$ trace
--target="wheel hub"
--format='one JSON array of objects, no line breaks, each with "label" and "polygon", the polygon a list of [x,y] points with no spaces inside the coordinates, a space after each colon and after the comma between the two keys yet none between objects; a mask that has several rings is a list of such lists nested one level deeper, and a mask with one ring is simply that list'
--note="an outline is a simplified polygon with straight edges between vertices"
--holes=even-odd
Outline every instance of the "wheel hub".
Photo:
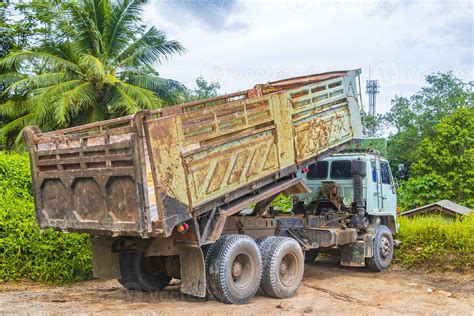
[{"label": "wheel hub", "polygon": [[379,245],[381,255],[385,258],[389,256],[390,254],[390,243],[388,239],[384,236],[380,238],[380,247]]},{"label": "wheel hub", "polygon": [[288,265],[286,261],[282,261],[280,267],[280,272],[282,275],[286,273],[288,269]]},{"label": "wheel hub", "polygon": [[241,253],[236,257],[232,263],[230,271],[233,282],[234,287],[240,289],[244,289],[251,283],[254,273],[253,268],[254,270],[254,265],[253,265],[250,257],[245,253]]},{"label": "wheel hub", "polygon": [[239,277],[242,273],[242,264],[239,262],[234,262],[232,268],[232,276],[235,277]]},{"label": "wheel hub", "polygon": [[295,254],[290,252],[291,253],[289,253],[285,255],[280,263],[279,272],[279,277],[282,284],[286,286],[290,286],[294,283],[297,273],[298,269],[297,258]]}]

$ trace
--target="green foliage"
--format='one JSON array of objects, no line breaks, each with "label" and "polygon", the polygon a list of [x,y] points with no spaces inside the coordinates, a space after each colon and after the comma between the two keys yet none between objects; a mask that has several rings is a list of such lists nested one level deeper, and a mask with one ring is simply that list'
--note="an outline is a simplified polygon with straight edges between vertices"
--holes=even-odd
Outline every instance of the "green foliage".
[{"label": "green foliage", "polygon": [[415,94],[409,98],[401,97],[396,96],[392,101],[392,108],[384,117],[385,122],[390,126],[395,128],[397,132],[389,137],[388,146],[388,153],[392,166],[395,167],[400,163],[404,163],[409,169],[416,160],[413,155],[413,151],[418,147],[423,139],[432,136],[434,132],[434,126],[439,123],[442,119],[456,111],[457,109],[465,107],[465,108],[474,109],[474,94],[472,91],[472,84],[465,83],[450,72],[430,74],[426,76],[427,86],[423,87]]},{"label": "green foliage", "polygon": [[217,82],[209,82],[205,80],[203,76],[199,76],[196,80],[196,89],[188,89],[185,97],[186,101],[194,101],[199,100],[216,97],[219,95],[220,84]]},{"label": "green foliage", "polygon": [[26,125],[37,125],[43,130],[50,130],[78,125],[134,113],[143,109],[151,109],[176,103],[183,86],[175,81],[160,78],[153,67],[175,54],[180,54],[185,51],[179,42],[167,39],[163,32],[153,27],[146,28],[142,22],[142,9],[145,1],[80,0],[82,1],[67,1],[61,5],[61,11],[56,12],[55,25],[62,35],[61,40],[48,38],[34,50],[12,51],[0,61],[0,81],[6,82],[8,86],[0,96],[0,114],[6,123],[1,129],[2,133],[10,138],[16,136],[16,143],[20,141],[20,132]]},{"label": "green foliage", "polygon": [[384,119],[383,115],[379,114],[378,113],[375,117],[367,114],[364,110],[361,110],[361,119],[363,131],[363,135],[366,137],[377,137],[382,136],[383,132],[384,123]]},{"label": "green foliage", "polygon": [[392,101],[392,107],[389,113],[385,116],[385,120],[399,131],[403,131],[413,126],[417,128],[422,136],[428,136],[433,130],[433,126],[443,118],[452,113],[457,109],[461,107],[473,107],[474,94],[470,90],[470,85],[457,78],[451,72],[431,74],[426,76],[426,81],[428,85],[422,88],[414,95],[409,98],[397,97]]},{"label": "green foliage", "polygon": [[356,144],[352,144],[351,149],[357,149],[359,150],[364,149],[362,150],[373,149],[379,151],[382,156],[387,157],[387,139],[382,137],[377,137],[379,138],[365,138],[361,140],[357,143]]},{"label": "green foliage", "polygon": [[389,158],[393,173],[395,173],[396,169],[399,164],[404,164],[410,170],[410,166],[417,160],[413,154],[416,150],[421,140],[421,137],[416,127],[410,127],[403,131],[404,132],[399,132],[389,137],[387,145],[387,157]]},{"label": "green foliage", "polygon": [[88,279],[92,277],[90,240],[88,235],[80,234],[66,234],[48,229],[41,231],[35,222],[35,215],[33,199],[31,195],[31,181],[28,156],[23,154],[0,152],[0,281],[16,280],[25,278],[36,281],[44,281],[54,283],[66,283]]},{"label": "green foliage", "polygon": [[[55,36],[59,36],[57,27],[55,27],[56,22],[55,15],[63,6],[65,1],[53,0],[46,1],[42,0],[32,0],[28,1],[4,1],[0,3],[0,31],[2,35],[0,39],[0,45],[4,50],[33,49],[42,41],[53,38]],[[4,57],[4,54],[0,53],[0,57]]]},{"label": "green foliage", "polygon": [[[31,199],[31,179],[29,163],[29,157],[25,154],[20,154],[1,152],[0,150],[0,193],[3,194],[8,192],[13,194],[17,198]],[[5,201],[0,199],[2,206]]]},{"label": "green foliage", "polygon": [[287,212],[291,209],[292,205],[292,198],[291,196],[287,197],[285,195],[281,194],[276,197],[272,204],[272,205],[274,208],[276,210],[280,212]]},{"label": "green foliage", "polygon": [[[472,83],[465,83],[450,72],[433,74],[426,76],[427,85],[410,98],[396,96],[392,101],[392,109],[383,117],[386,124],[397,130],[388,139],[388,157],[394,171],[401,162],[407,167],[409,179],[401,183],[398,193],[398,201],[403,211],[444,199],[448,199],[469,207],[474,207],[474,94],[472,90]],[[396,261],[410,267],[422,267],[439,270],[473,270],[473,255],[474,215],[461,221],[447,222],[441,217],[408,219],[400,218],[400,232],[397,237],[402,240],[401,248],[396,251]]]},{"label": "green foliage", "polygon": [[434,270],[471,271],[474,269],[474,215],[461,219],[457,219],[453,221],[447,220],[440,216],[409,218],[401,217],[397,220],[400,224],[400,230],[397,236],[402,242],[400,248],[396,250],[395,255],[396,262],[409,267],[422,268]]},{"label": "green foliage", "polygon": [[432,135],[424,139],[413,154],[415,162],[412,166],[412,178],[405,182],[399,191],[399,198],[400,204],[404,210],[445,199],[451,200],[469,207],[474,207],[474,109],[460,108],[452,114],[442,119],[440,123],[433,128]]},{"label": "green foliage", "polygon": [[402,184],[398,191],[398,202],[401,209],[405,211],[421,206],[439,201],[443,199],[452,199],[454,195],[451,185],[447,179],[442,176],[434,174],[429,174],[418,177],[413,177]]}]

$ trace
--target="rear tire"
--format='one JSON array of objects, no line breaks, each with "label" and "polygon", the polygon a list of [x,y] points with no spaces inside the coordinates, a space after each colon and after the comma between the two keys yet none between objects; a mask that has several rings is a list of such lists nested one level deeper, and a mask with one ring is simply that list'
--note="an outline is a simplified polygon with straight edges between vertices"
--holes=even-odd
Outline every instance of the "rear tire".
[{"label": "rear tire", "polygon": [[262,262],[259,249],[255,241],[250,237],[243,235],[231,235],[224,241],[220,247],[216,245],[216,250],[209,258],[208,280],[210,293],[220,301],[225,303],[240,304],[249,303],[256,293],[260,283],[262,271]]},{"label": "rear tire", "polygon": [[218,301],[222,298],[215,296],[219,294],[214,287],[217,281],[213,279],[217,273],[214,273],[214,268],[211,264],[211,258],[215,258],[221,248],[223,244],[229,237],[229,235],[221,235],[215,242],[211,244],[207,251],[205,259],[206,275],[206,283],[207,293],[209,297],[214,296]]},{"label": "rear tire", "polygon": [[262,236],[264,237],[260,237],[255,240],[260,249],[261,249],[262,245],[268,242],[273,238],[276,238],[273,236]]},{"label": "rear tire", "polygon": [[162,258],[152,257],[145,257],[143,252],[131,251],[133,252],[123,252],[119,253],[119,259],[121,278],[118,280],[126,289],[149,292],[162,290],[165,286],[169,284],[171,277],[167,276],[163,271],[164,262],[159,261]]},{"label": "rear tire", "polygon": [[[262,269],[266,269],[265,268],[268,264],[269,259],[271,254],[270,255],[269,250],[272,248],[268,246],[276,240],[277,240],[278,237],[274,236],[264,236],[266,237],[261,237],[256,239],[256,242],[259,247],[260,252],[262,260]],[[263,289],[261,283],[257,292],[259,296],[268,295]]]},{"label": "rear tire", "polygon": [[390,229],[386,225],[382,225],[377,228],[375,236],[373,242],[373,248],[374,256],[371,258],[366,258],[366,265],[372,270],[378,272],[382,271],[388,268],[393,258],[394,247],[394,243],[392,233]]},{"label": "rear tire", "polygon": [[303,252],[298,242],[292,238],[282,237],[275,237],[271,242],[267,243],[266,248],[261,251],[264,258],[264,262],[261,286],[261,290],[269,296],[277,298],[289,298],[294,296],[300,286],[304,272],[304,257]]}]

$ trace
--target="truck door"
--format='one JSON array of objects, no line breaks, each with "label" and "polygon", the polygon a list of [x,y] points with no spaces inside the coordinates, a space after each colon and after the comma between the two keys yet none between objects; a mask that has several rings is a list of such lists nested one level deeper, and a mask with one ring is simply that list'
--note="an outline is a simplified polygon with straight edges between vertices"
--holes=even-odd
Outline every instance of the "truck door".
[{"label": "truck door", "polygon": [[381,189],[382,187],[381,193],[381,197],[383,201],[383,205],[382,212],[396,213],[396,190],[393,179],[388,162],[380,160],[380,171]]},{"label": "truck door", "polygon": [[[375,203],[372,209],[376,209],[379,213],[383,208],[382,187],[380,177],[380,164],[378,159],[371,159],[371,175],[372,181],[375,185],[373,186],[373,190]],[[368,201],[369,203],[374,200],[371,199],[371,201]]]}]

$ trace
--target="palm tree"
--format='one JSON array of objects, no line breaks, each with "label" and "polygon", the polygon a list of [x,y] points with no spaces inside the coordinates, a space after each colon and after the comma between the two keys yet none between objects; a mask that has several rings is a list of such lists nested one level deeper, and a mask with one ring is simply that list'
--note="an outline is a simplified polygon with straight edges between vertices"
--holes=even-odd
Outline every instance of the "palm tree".
[{"label": "palm tree", "polygon": [[[4,69],[0,79],[10,84],[0,97],[0,115],[9,119],[1,130],[4,135],[11,135],[20,131],[27,125],[38,125],[44,130],[62,128],[134,113],[143,109],[152,109],[174,103],[181,85],[177,81],[162,79],[153,67],[175,54],[182,54],[185,50],[179,42],[167,39],[163,33],[154,27],[145,28],[142,23],[141,14],[145,1],[123,0],[84,0],[67,3],[62,7],[56,28],[63,36],[63,40],[45,44],[35,51],[22,51],[12,52],[0,61],[0,69]],[[30,72],[32,67],[36,69],[35,73]],[[18,134],[17,142],[21,139]]]}]

